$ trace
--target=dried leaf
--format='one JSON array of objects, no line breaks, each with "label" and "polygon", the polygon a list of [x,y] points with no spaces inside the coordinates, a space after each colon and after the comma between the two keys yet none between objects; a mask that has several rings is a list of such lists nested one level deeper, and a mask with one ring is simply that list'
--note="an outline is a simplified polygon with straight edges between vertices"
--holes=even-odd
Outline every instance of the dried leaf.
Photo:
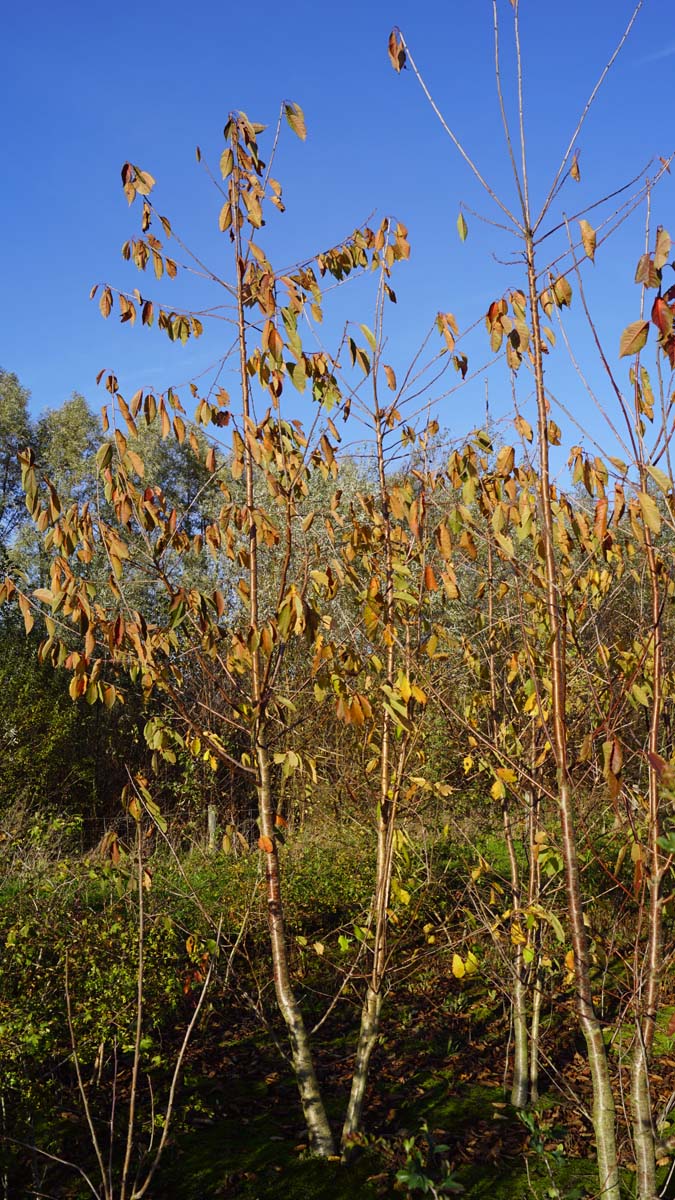
[{"label": "dried leaf", "polygon": [[425,564],[424,577],[425,587],[427,591],[434,591],[438,590],[438,584],[436,580],[433,568],[430,564]]},{"label": "dried leaf", "polygon": [[290,127],[299,138],[304,141],[307,135],[304,114],[302,108],[296,103],[288,102],[284,104],[284,114]]},{"label": "dried leaf", "polygon": [[389,36],[388,47],[388,53],[390,61],[395,71],[399,74],[406,62],[406,55],[401,36],[398,30],[394,29]]},{"label": "dried leaf", "polygon": [[392,367],[388,365],[384,365],[383,368],[386,378],[388,387],[393,391],[395,391],[397,386],[395,373]]},{"label": "dried leaf", "polygon": [[639,492],[638,497],[640,507],[645,524],[653,534],[659,534],[661,527],[661,518],[655,501],[652,496],[645,492]]},{"label": "dried leaf", "polygon": [[639,352],[646,345],[649,329],[649,322],[644,320],[639,320],[632,323],[624,329],[620,340],[619,357],[631,356]]},{"label": "dried leaf", "polygon": [[671,248],[671,239],[669,234],[663,227],[659,227],[657,233],[654,260],[654,266],[656,270],[660,270],[667,263]]},{"label": "dried leaf", "polygon": [[594,262],[596,246],[596,233],[587,220],[583,219],[579,222],[584,250],[587,256]]}]

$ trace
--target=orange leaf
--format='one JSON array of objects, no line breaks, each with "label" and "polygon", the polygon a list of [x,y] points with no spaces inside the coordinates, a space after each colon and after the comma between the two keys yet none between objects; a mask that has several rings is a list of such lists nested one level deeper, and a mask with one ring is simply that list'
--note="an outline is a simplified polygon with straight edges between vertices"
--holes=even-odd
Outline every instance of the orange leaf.
[{"label": "orange leaf", "polygon": [[272,853],[274,846],[272,839],[266,836],[261,836],[258,840],[258,845],[260,849],[267,853]]},{"label": "orange leaf", "polygon": [[426,564],[424,572],[424,577],[425,587],[427,591],[436,591],[438,587],[433,568],[430,564]]}]

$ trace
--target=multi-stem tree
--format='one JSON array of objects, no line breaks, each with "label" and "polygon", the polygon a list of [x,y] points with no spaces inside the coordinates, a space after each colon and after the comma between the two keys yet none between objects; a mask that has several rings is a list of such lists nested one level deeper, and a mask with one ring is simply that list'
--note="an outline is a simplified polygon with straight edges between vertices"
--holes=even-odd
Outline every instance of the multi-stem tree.
[{"label": "multi-stem tree", "polygon": [[[368,970],[353,1086],[342,1139],[347,1149],[361,1121],[369,1059],[376,1039],[388,960],[387,923],[396,812],[414,722],[412,708],[423,709],[424,695],[409,677],[408,630],[421,594],[406,585],[417,550],[402,539],[388,506],[382,436],[398,424],[398,412],[378,401],[380,335],[367,334],[375,360],[350,337],[343,345],[352,367],[373,380],[372,422],[378,466],[376,492],[360,499],[366,515],[360,534],[346,526],[337,491],[321,515],[308,508],[314,477],[332,480],[337,473],[338,418],[347,418],[353,397],[339,387],[340,357],[321,348],[308,351],[300,329],[322,319],[321,275],[340,280],[368,266],[379,270],[379,324],[392,265],[409,254],[405,229],[386,219],[377,231],[364,228],[336,247],[282,274],[275,273],[257,238],[268,201],[282,210],[281,189],[259,156],[259,127],[239,112],[228,119],[220,166],[225,194],[219,225],[232,245],[233,283],[209,274],[234,306],[234,341],[220,369],[233,372],[239,390],[238,405],[218,383],[204,396],[193,386],[194,420],[190,420],[176,389],[159,396],[139,390],[127,403],[112,373],[104,380],[110,399],[102,414],[107,437],[97,453],[98,496],[63,508],[54,483],[41,477],[32,450],[21,454],[26,503],[51,561],[49,584],[28,594],[7,579],[0,599],[17,599],[28,633],[39,615],[47,627],[40,657],[71,672],[70,696],[111,706],[125,700],[124,675],[165,707],[145,727],[153,754],[173,760],[178,749],[238,773],[255,796],[259,850],[263,857],[273,981],[313,1152],[331,1156],[335,1145],[317,1077],[307,1027],[294,989],[283,905],[279,837],[284,824],[278,788],[280,772],[313,771],[311,757],[293,749],[304,698],[330,663],[330,684],[325,697],[338,719],[366,727],[379,777],[377,812],[377,864],[372,914],[372,963]],[[178,266],[152,228],[183,245],[152,203],[153,178],[127,163],[121,175],[129,203],[141,197],[141,236],[125,244],[123,254],[139,268],[175,276]],[[143,426],[159,427],[162,437],[190,447],[203,482],[181,511],[155,479],[139,433]],[[159,325],[173,340],[199,336],[203,326],[197,313],[165,311],[137,291],[116,293],[122,321]],[[353,647],[364,682],[355,688],[338,593],[349,575],[351,596],[345,612],[361,604],[366,637],[377,638],[379,667],[365,664],[358,634]],[[317,412],[307,436],[298,421],[282,416],[282,393],[292,387],[311,396]],[[287,104],[284,111],[294,131],[304,137],[304,119],[298,106]],[[403,522],[417,547],[423,522],[407,513]],[[103,316],[111,315],[113,288],[104,286],[99,300]],[[372,686],[382,699],[376,719],[366,693]],[[217,446],[218,429],[230,429],[230,446]],[[334,563],[325,563],[325,537],[336,548]],[[321,545],[311,535],[314,521],[323,522]],[[94,568],[102,552],[108,573]]]},{"label": "multi-stem tree", "polygon": [[[546,726],[555,764],[557,801],[560,819],[567,894],[567,908],[573,953],[578,1017],[586,1044],[593,1089],[593,1117],[601,1191],[606,1200],[619,1200],[619,1179],[614,1098],[602,1025],[593,995],[589,934],[584,919],[584,897],[580,872],[577,827],[577,793],[572,767],[572,740],[568,706],[569,650],[566,595],[570,571],[568,517],[551,477],[551,446],[559,440],[559,430],[552,418],[545,366],[548,349],[542,318],[570,304],[573,289],[559,260],[542,262],[542,241],[565,226],[564,221],[551,224],[553,205],[566,178],[579,178],[577,139],[599,89],[625,41],[642,5],[638,3],[615,51],[600,76],[583,111],[539,211],[533,209],[525,132],[525,114],[518,0],[512,0],[516,62],[517,140],[513,138],[503,97],[499,47],[498,0],[493,0],[495,71],[498,98],[517,201],[513,207],[495,192],[437,107],[401,33],[394,29],[389,42],[390,61],[397,72],[409,65],[445,131],[517,240],[523,267],[523,286],[490,304],[487,321],[493,349],[498,350],[505,341],[507,363],[514,375],[524,363],[529,365],[536,409],[537,478],[535,486],[538,574],[545,610],[548,667],[540,698],[541,720]],[[581,211],[579,248],[592,260],[597,247],[597,234]],[[643,1200],[652,1200],[651,1183],[645,1174]],[[650,939],[654,958],[658,936],[655,931]],[[652,1002],[642,1038],[654,1016]],[[466,234],[464,217],[460,233]],[[657,917],[656,903],[650,911]]]}]

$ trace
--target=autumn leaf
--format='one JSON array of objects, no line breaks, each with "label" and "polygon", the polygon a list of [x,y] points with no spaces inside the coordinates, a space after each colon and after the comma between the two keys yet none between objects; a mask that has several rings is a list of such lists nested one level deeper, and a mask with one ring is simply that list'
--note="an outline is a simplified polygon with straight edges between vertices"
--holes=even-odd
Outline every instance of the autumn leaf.
[{"label": "autumn leaf", "polygon": [[457,219],[457,227],[460,239],[463,243],[465,241],[468,235],[468,227],[465,219],[463,213],[460,212]]},{"label": "autumn leaf", "polygon": [[671,237],[663,227],[659,227],[657,231],[656,244],[654,258],[654,266],[656,270],[660,270],[667,263],[671,248]]},{"label": "autumn leaf", "polygon": [[658,329],[661,336],[665,338],[672,334],[674,319],[673,312],[669,305],[662,297],[658,296],[654,302],[651,313],[651,319]]},{"label": "autumn leaf", "polygon": [[436,591],[438,588],[438,584],[436,580],[433,568],[430,564],[426,564],[424,571],[424,577],[425,587],[427,591]]},{"label": "autumn leaf", "polygon": [[273,842],[271,838],[267,836],[261,836],[258,840],[258,847],[267,854],[272,853],[274,846]]},{"label": "autumn leaf", "polygon": [[304,141],[307,135],[305,120],[302,108],[297,103],[286,102],[284,105],[284,114],[290,127],[299,138]]},{"label": "autumn leaf", "polygon": [[109,316],[112,309],[112,294],[110,288],[106,287],[102,293],[100,298],[99,305],[100,311],[105,319]]},{"label": "autumn leaf", "polygon": [[652,496],[645,492],[639,492],[638,497],[640,507],[645,524],[653,534],[659,534],[661,527],[661,518],[655,501]]},{"label": "autumn leaf", "polygon": [[596,246],[596,233],[588,221],[582,218],[579,222],[584,250],[587,256],[594,262]]},{"label": "autumn leaf", "polygon": [[383,368],[386,378],[388,387],[393,391],[395,391],[397,386],[395,373],[392,367],[388,365],[384,365]]},{"label": "autumn leaf", "polygon": [[552,293],[553,299],[557,307],[571,306],[572,294],[571,286],[568,281],[564,276],[559,276],[553,284]]},{"label": "autumn leaf", "polygon": [[632,323],[625,328],[621,336],[620,342],[619,353],[619,357],[631,356],[639,352],[644,346],[647,340],[649,329],[649,322],[644,320],[639,320]]},{"label": "autumn leaf", "polygon": [[668,494],[671,490],[673,486],[670,476],[658,468],[650,465],[647,468],[649,473],[664,494]]},{"label": "autumn leaf", "polygon": [[388,46],[388,53],[390,61],[395,71],[399,74],[406,62],[406,55],[401,36],[397,29],[393,29],[389,37]]}]

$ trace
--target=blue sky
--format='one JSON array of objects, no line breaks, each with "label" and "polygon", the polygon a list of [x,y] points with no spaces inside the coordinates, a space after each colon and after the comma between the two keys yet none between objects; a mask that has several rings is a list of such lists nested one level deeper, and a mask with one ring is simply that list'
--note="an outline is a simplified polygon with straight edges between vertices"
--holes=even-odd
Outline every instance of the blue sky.
[{"label": "blue sky", "polygon": [[[410,71],[398,77],[389,66],[385,44],[392,25],[400,25],[441,109],[509,204],[513,199],[494,88],[491,4],[486,0],[314,3],[290,0],[284,4],[164,3],[160,6],[38,1],[9,7],[3,17],[4,182],[0,197],[3,237],[0,363],[31,389],[34,411],[56,406],[77,390],[96,408],[104,399],[93,383],[101,368],[115,369],[124,393],[183,382],[222,354],[223,327],[186,347],[170,345],[160,333],[103,321],[88,295],[95,281],[153,291],[120,256],[120,244],[138,231],[138,216],[121,193],[119,169],[127,158],[157,178],[156,202],[188,243],[225,268],[230,244],[216,231],[220,199],[195,162],[195,145],[217,166],[227,111],[243,107],[254,121],[274,122],[281,100],[296,100],[304,110],[310,135],[303,145],[288,131],[274,172],[283,182],[287,212],[266,229],[270,256],[284,265],[337,241],[372,213],[394,215],[408,225],[413,255],[393,281],[400,302],[392,312],[387,357],[400,373],[439,309],[455,313],[461,327],[471,324],[504,289],[523,283],[519,268],[494,261],[511,257],[513,242],[468,214],[469,237],[462,245],[455,229],[460,202],[498,218],[434,119]],[[571,213],[624,183],[653,156],[673,151],[672,78],[675,55],[671,5],[662,0],[648,0],[579,140],[581,183],[568,183],[559,206]],[[571,0],[563,5],[521,0],[521,18],[532,191],[540,203],[586,99],[633,9],[627,0]],[[622,327],[639,315],[639,291],[631,281],[644,238],[643,217],[627,222],[589,270],[589,292],[610,350],[615,350]],[[481,421],[485,384],[482,372],[469,388],[438,401],[439,418],[456,436]],[[561,348],[552,377],[573,414],[601,441],[601,427]],[[652,198],[653,220],[675,231],[675,181],[670,176]],[[358,287],[339,296],[339,310],[370,324],[370,297]],[[511,5],[500,0],[505,87],[511,96]],[[490,403],[497,417],[510,406],[506,371],[490,372]],[[208,304],[211,294],[190,284],[160,292],[166,303]],[[570,328],[584,357],[589,345],[573,303]],[[490,358],[484,339],[472,344],[469,362],[476,367]],[[608,390],[590,357],[586,369],[604,397]],[[565,429],[566,442],[577,438],[571,421]]]}]

